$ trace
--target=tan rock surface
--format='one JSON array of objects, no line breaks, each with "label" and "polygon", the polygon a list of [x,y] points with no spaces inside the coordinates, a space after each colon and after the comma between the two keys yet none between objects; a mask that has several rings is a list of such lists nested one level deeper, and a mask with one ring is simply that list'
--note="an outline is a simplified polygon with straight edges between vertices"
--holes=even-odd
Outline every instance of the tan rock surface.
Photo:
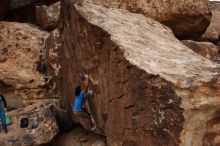
[{"label": "tan rock surface", "polygon": [[175,0],[168,0],[164,1],[160,0],[106,0],[94,0],[99,4],[109,7],[126,9],[132,12],[137,13],[143,14],[148,17],[152,18],[162,23],[171,28],[174,33],[178,38],[185,39],[194,38],[198,38],[204,33],[210,22],[211,16],[211,12],[209,8],[208,0],[185,0],[181,1]]},{"label": "tan rock surface", "polygon": [[[153,146],[195,146],[208,145],[213,143],[217,146],[219,133],[218,131],[219,125],[217,114],[220,106],[219,98],[220,92],[219,74],[220,66],[217,64],[199,55],[188,48],[175,38],[170,29],[151,19],[137,14],[130,13],[124,10],[108,9],[99,5],[94,5],[91,1],[87,0],[74,4],[74,0],[62,0],[61,21],[59,28],[61,34],[63,49],[63,59],[61,63],[63,78],[63,97],[69,97],[73,102],[74,88],[79,84],[81,80],[80,76],[84,73],[89,74],[96,85],[93,89],[95,94],[93,98],[90,98],[90,105],[99,130],[102,134],[107,136],[108,145],[113,146],[126,146],[130,145]],[[213,137],[206,137],[212,133],[212,127],[215,127]]]},{"label": "tan rock surface", "polygon": [[201,39],[202,40],[210,41],[216,43],[216,42],[218,39],[218,37],[220,33],[220,10],[212,10],[212,17],[211,22],[205,33],[205,35],[204,33]]},{"label": "tan rock surface", "polygon": [[55,29],[50,35],[48,39],[47,40],[47,48],[48,46],[47,53],[46,52],[47,56],[46,55],[47,59],[46,59],[48,66],[48,74],[52,76],[53,77],[57,77],[59,74],[61,69],[61,65],[59,64],[59,60],[62,59],[61,56],[59,56],[62,50],[61,46],[60,37],[58,29]]},{"label": "tan rock surface", "polygon": [[[50,99],[52,100],[46,100],[38,101],[36,104],[28,106],[22,109],[17,110],[10,112],[6,113],[12,116],[12,123],[8,128],[9,131],[8,134],[1,133],[0,136],[0,145],[3,146],[21,146],[22,144],[34,146],[50,142],[54,137],[58,134],[59,130],[55,117],[55,113],[54,113],[58,108],[59,110],[59,104],[58,100],[54,100]],[[27,117],[29,120],[29,127],[27,128],[20,128],[20,121],[22,117]],[[31,125],[37,127],[32,129],[31,130]]]},{"label": "tan rock surface", "polygon": [[36,6],[36,19],[38,24],[44,29],[48,30],[52,30],[56,28],[57,27],[58,19],[59,21],[60,9],[60,2],[56,2],[58,3],[55,3],[49,6],[41,5],[43,6]]},{"label": "tan rock surface", "polygon": [[195,52],[203,56],[203,57],[207,57],[206,58],[214,61],[218,61],[220,56],[220,48],[212,43],[210,42],[198,42],[190,40],[183,40],[182,42],[188,47],[192,49]]},{"label": "tan rock surface", "polygon": [[43,31],[36,27],[28,24],[17,23],[13,22],[0,22],[0,54],[1,52],[0,59],[0,80],[6,87],[8,86],[14,88],[15,92],[19,92],[24,99],[28,99],[43,98],[44,94],[40,94],[43,90],[42,88],[45,84],[43,76],[37,71],[37,67],[40,61],[41,52],[44,47],[44,42],[48,36],[47,32]]},{"label": "tan rock surface", "polygon": [[[61,65],[61,61],[63,56],[61,56],[63,51],[61,46],[60,37],[58,29],[56,29],[50,33],[50,35],[47,40],[47,46],[46,59],[47,71],[47,75],[50,81],[50,85],[52,94],[55,94],[59,96],[61,91],[58,90],[62,87],[62,76],[61,69],[62,71]],[[62,106],[67,103],[61,99],[60,102],[61,102],[61,106]]]}]

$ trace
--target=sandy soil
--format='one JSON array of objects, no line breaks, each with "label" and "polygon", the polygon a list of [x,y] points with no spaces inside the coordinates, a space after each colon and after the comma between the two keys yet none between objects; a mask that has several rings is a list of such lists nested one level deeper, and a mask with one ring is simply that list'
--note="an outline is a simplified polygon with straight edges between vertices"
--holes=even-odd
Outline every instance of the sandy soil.
[{"label": "sandy soil", "polygon": [[76,127],[78,128],[75,128],[71,131],[66,133],[62,133],[60,134],[56,137],[54,139],[50,144],[46,144],[42,146],[106,146],[105,141],[106,141],[105,137],[89,132],[80,127]]}]

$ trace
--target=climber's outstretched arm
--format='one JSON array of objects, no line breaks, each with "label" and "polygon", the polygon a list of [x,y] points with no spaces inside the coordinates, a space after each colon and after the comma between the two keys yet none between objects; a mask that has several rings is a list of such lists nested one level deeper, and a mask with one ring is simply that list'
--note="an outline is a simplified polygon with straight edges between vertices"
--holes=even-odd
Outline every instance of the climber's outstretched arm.
[{"label": "climber's outstretched arm", "polygon": [[85,80],[83,82],[82,90],[85,96],[89,95],[88,94],[88,89],[91,84],[92,86],[92,83],[88,75],[85,75]]}]

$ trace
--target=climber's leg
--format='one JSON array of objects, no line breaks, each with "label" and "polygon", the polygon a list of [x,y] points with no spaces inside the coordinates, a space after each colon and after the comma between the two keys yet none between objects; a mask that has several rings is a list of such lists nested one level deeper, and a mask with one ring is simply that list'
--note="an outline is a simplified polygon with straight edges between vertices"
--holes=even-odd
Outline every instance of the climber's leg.
[{"label": "climber's leg", "polygon": [[2,128],[5,132],[6,134],[8,132],[6,122],[5,114],[4,109],[0,109],[0,116],[2,127]]}]

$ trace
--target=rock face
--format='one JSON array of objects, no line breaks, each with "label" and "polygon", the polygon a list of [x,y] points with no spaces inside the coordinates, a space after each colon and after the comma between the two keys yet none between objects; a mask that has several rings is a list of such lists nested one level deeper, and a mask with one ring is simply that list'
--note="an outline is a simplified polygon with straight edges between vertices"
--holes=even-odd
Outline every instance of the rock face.
[{"label": "rock face", "polygon": [[[62,91],[62,82],[61,63],[60,63],[62,59],[62,51],[63,51],[61,46],[60,37],[58,29],[53,30],[47,40],[47,47],[46,58],[47,72],[47,76],[48,76],[50,80],[50,84],[51,90],[53,93],[53,94],[60,95]],[[60,100],[62,108],[64,105],[66,105],[66,101],[61,98]]]},{"label": "rock face", "polygon": [[195,39],[201,37],[201,36],[206,30],[210,22],[211,16],[211,12],[209,8],[208,0],[197,0],[199,1],[191,0],[178,1],[174,0],[168,0],[164,1],[160,0],[125,0],[94,0],[99,4],[109,7],[126,9],[132,12],[137,13],[143,14],[148,17],[152,18],[162,23],[171,28],[175,35],[176,36],[181,39],[190,39],[188,38]]},{"label": "rock face", "polygon": [[61,64],[60,66],[59,61],[63,58],[60,55],[62,51],[61,49],[61,45],[59,32],[58,29],[55,29],[50,35],[47,40],[47,49],[46,56],[47,66],[48,64],[47,69],[47,73],[54,78],[58,77],[61,69]]},{"label": "rock face", "polygon": [[218,37],[220,33],[220,3],[213,3],[215,2],[211,3],[212,15],[212,17],[210,25],[207,29],[205,33],[202,37],[201,40],[212,41],[210,42],[216,43],[218,39]]},{"label": "rock face", "polygon": [[198,42],[190,40],[183,40],[182,42],[188,47],[192,49],[195,52],[207,58],[208,59],[215,61],[218,61],[220,56],[220,48],[212,43],[210,42]]},{"label": "rock face", "polygon": [[[13,124],[8,127],[9,133],[7,134],[0,134],[0,145],[3,146],[17,146],[25,144],[26,145],[38,145],[50,142],[58,133],[59,131],[58,124],[57,126],[55,115],[55,111],[59,109],[59,104],[58,100],[43,100],[33,105],[28,106],[25,108],[6,113],[12,116],[12,123]],[[22,117],[27,117],[29,121],[29,127],[27,128],[20,128],[20,121]]]},{"label": "rock face", "polygon": [[42,71],[43,67],[42,68],[40,59],[42,50],[44,50],[45,46],[45,41],[49,34],[46,32],[41,30],[35,26],[31,25],[12,22],[0,22],[0,77],[0,81],[2,85],[0,89],[1,93],[4,94],[4,88],[9,88],[14,89],[17,95],[19,94],[24,99],[31,100],[35,99],[44,98],[44,89],[42,88],[45,84],[43,76],[39,71]]},{"label": "rock face", "polygon": [[57,26],[57,24],[59,19],[60,11],[60,2],[58,2],[49,6],[48,7],[44,5],[42,6],[37,6],[36,9],[36,19],[38,24],[44,29],[48,30],[52,30],[56,28]]},{"label": "rock face", "polygon": [[190,49],[185,46],[175,38],[170,29],[151,19],[138,14],[134,14],[127,11],[114,9],[109,9],[102,6],[93,4],[93,2],[86,0],[77,3],[72,0],[63,0],[61,10],[61,21],[59,28],[61,34],[63,49],[62,54],[65,56],[61,62],[63,78],[63,96],[68,97],[73,101],[75,88],[81,81],[81,75],[85,73],[90,75],[93,82],[96,86],[94,89],[94,97],[90,99],[90,105],[98,128],[102,134],[107,136],[108,145],[113,146],[128,146],[132,145],[149,146],[186,146],[217,145],[220,141],[218,140],[219,132],[219,123],[218,116],[220,88],[219,83],[219,65],[195,53]]}]

